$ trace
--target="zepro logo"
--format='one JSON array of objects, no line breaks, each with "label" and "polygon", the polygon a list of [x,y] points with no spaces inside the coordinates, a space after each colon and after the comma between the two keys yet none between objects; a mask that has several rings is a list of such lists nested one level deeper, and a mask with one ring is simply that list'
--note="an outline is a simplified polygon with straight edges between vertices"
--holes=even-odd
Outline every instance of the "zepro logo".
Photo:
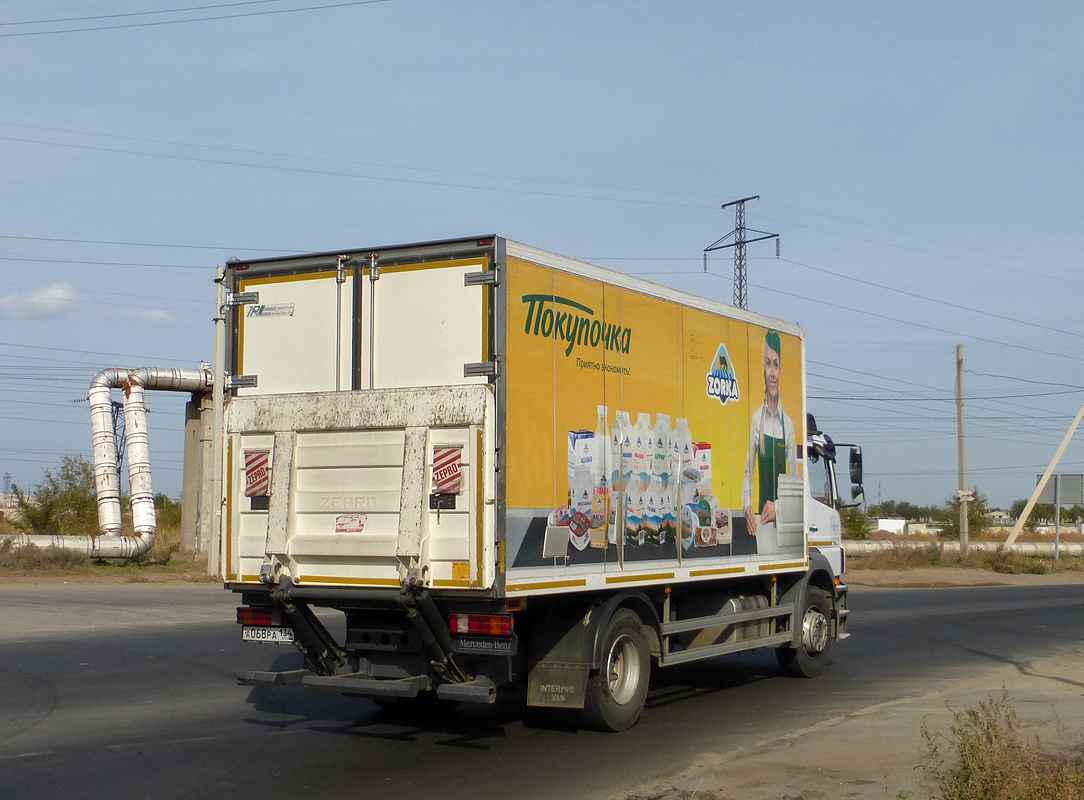
[{"label": "zepro logo", "polygon": [[597,348],[628,354],[630,349],[631,329],[609,323],[594,318],[594,311],[585,305],[556,295],[530,294],[522,296],[522,303],[529,304],[523,333],[566,342],[565,355],[569,355],[575,345]]},{"label": "zepro logo", "polygon": [[740,397],[740,388],[725,344],[720,344],[707,377],[707,396],[717,398],[724,405],[729,401],[738,401]]}]

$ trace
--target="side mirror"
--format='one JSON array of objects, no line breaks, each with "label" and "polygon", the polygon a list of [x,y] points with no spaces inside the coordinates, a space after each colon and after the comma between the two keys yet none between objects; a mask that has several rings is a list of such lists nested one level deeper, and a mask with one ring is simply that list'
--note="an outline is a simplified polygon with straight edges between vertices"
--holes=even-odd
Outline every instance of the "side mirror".
[{"label": "side mirror", "polygon": [[851,490],[852,499],[853,505],[859,506],[864,503],[864,492],[862,486],[853,486]]},{"label": "side mirror", "polygon": [[849,471],[850,482],[860,487],[862,483],[862,474],[863,470],[862,463],[862,454],[861,447],[857,446],[852,446],[850,450]]}]

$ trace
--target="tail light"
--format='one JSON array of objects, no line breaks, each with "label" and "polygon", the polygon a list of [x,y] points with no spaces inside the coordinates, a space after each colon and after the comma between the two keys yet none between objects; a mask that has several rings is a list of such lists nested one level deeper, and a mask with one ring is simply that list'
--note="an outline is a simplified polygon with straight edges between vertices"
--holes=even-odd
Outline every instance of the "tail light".
[{"label": "tail light", "polygon": [[499,614],[495,615],[485,614],[451,614],[449,619],[451,632],[461,634],[472,634],[496,636],[511,636],[513,631],[513,619],[511,615]]},{"label": "tail light", "polygon": [[237,623],[242,625],[263,626],[277,626],[279,623],[273,609],[264,607],[257,607],[243,606],[237,608]]}]

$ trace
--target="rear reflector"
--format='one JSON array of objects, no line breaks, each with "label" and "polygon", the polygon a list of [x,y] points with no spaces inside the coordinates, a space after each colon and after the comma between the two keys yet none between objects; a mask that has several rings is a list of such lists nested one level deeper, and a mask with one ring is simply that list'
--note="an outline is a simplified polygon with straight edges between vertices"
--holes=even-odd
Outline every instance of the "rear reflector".
[{"label": "rear reflector", "polygon": [[237,608],[237,623],[242,625],[271,626],[277,625],[273,611],[269,608],[242,606]]},{"label": "rear reflector", "polygon": [[452,614],[449,621],[451,633],[499,636],[511,636],[513,631],[513,619],[511,615],[463,614]]}]

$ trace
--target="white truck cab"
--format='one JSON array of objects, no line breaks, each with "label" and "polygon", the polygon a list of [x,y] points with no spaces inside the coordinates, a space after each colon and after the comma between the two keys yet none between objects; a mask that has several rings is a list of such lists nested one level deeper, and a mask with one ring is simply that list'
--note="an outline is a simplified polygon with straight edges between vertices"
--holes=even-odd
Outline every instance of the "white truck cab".
[{"label": "white truck cab", "polygon": [[[807,520],[809,546],[817,548],[827,559],[837,575],[845,571],[845,557],[842,544],[840,509],[856,507],[864,503],[864,492],[862,486],[862,452],[860,446],[834,443],[831,437],[819,429],[812,414],[807,414],[805,456],[807,467],[811,502],[808,509]],[[839,489],[837,481],[836,456],[837,448],[850,447],[849,461],[850,499],[846,499]]]}]

